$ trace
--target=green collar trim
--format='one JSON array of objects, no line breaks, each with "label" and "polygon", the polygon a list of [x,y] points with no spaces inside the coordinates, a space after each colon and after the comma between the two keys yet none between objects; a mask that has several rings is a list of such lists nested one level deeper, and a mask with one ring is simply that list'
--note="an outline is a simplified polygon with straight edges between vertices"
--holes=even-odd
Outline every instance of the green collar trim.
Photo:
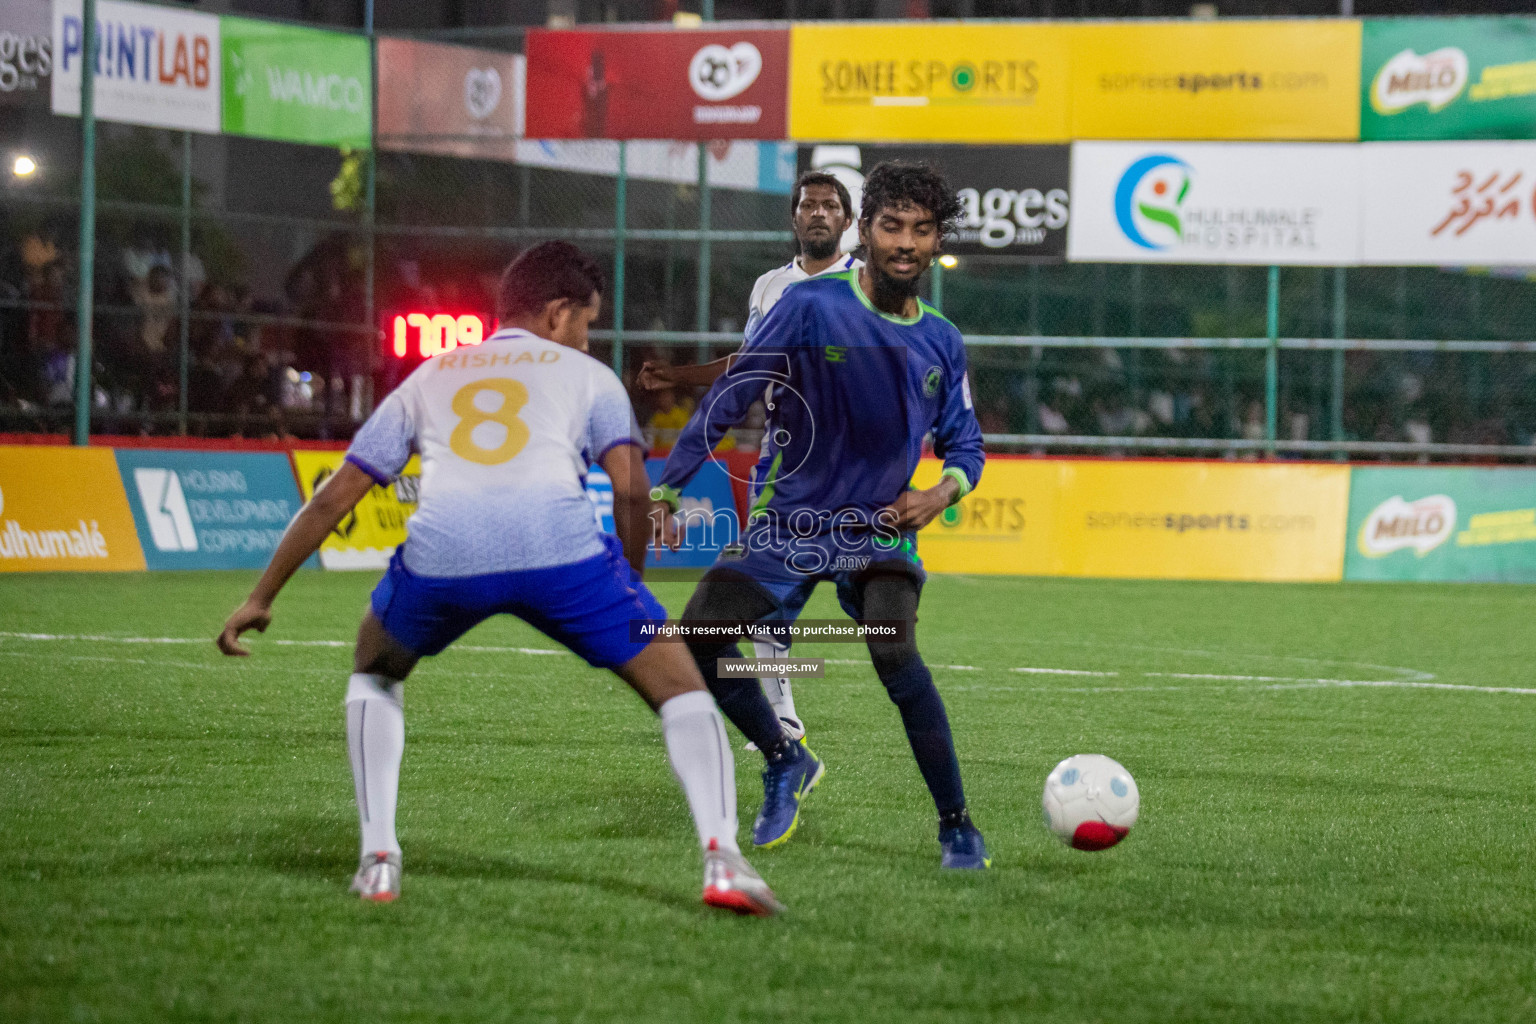
[{"label": "green collar trim", "polygon": [[925,315],[926,306],[919,300],[919,311],[917,316],[912,318],[904,318],[886,313],[875,307],[859,286],[857,270],[851,269],[846,273],[852,291],[866,308],[873,313],[890,322],[904,326],[916,325]]}]

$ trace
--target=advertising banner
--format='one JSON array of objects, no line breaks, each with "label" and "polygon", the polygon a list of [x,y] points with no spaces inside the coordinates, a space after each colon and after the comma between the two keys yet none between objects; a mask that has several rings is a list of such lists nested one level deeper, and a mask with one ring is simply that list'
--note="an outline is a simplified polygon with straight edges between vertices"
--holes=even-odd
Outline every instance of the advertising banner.
[{"label": "advertising banner", "polygon": [[[990,460],[978,489],[922,531],[918,551],[931,571],[1135,578],[1295,581],[1336,581],[1342,577],[1350,469],[1343,466],[1025,460]],[[924,487],[937,479],[940,463],[925,459],[914,482]]]},{"label": "advertising banner", "polygon": [[1352,20],[1295,20],[1144,22],[1077,25],[1072,65],[1072,138],[1096,139],[1355,140],[1359,132],[1360,24]]},{"label": "advertising banner", "polygon": [[369,43],[366,37],[233,17],[221,18],[223,65],[223,131],[231,134],[326,146],[368,147],[371,135],[372,73]]},{"label": "advertising banner", "polygon": [[1525,139],[1536,138],[1536,18],[1489,17],[1481,18],[1403,18],[1364,21],[1360,91],[1361,137],[1366,140]]},{"label": "advertising banner", "polygon": [[[683,536],[679,551],[651,548],[647,560],[647,566],[663,569],[680,568],[706,568],[713,564],[723,546],[739,541],[740,525],[729,474],[720,462],[709,460],[702,465],[698,473],[680,495],[680,520]],[[647,472],[653,484],[659,482],[666,460],[661,458],[647,459]],[[611,487],[609,506],[611,512]]]},{"label": "advertising banner", "polygon": [[[706,144],[708,180],[713,187],[789,194],[794,178],[794,147],[786,143],[712,141]],[[617,176],[619,142],[603,140],[523,140],[515,145],[517,163],[571,172]],[[641,140],[627,143],[626,172],[630,179],[695,184],[698,178],[698,143]]]},{"label": "advertising banner", "polygon": [[789,136],[798,140],[876,140],[946,142],[1061,142],[1070,139],[1068,93],[1074,28],[1065,25],[996,23],[984,25],[916,22],[900,24],[797,24],[792,27]]},{"label": "advertising banner", "polygon": [[529,31],[527,39],[527,134],[534,139],[785,139],[789,33],[782,30],[709,30],[677,31]]},{"label": "advertising banner", "polygon": [[1079,261],[1106,261],[1326,266],[1358,264],[1360,227],[1359,146],[1328,144],[1078,142],[1072,152],[1072,223],[1068,239],[1068,258]]},{"label": "advertising banner", "polygon": [[[105,120],[155,127],[217,133],[220,129],[220,19],[215,16],[116,0],[100,0],[96,6],[98,42],[94,100],[96,116]],[[79,116],[81,72],[84,62],[81,0],[55,0],[52,25],[53,69],[50,105],[54,113]]]},{"label": "advertising banner", "polygon": [[[396,547],[406,539],[406,522],[416,509],[420,483],[420,457],[413,456],[398,479],[388,486],[377,485],[370,489],[362,500],[323,543],[319,553],[321,565],[328,570],[378,569],[385,568]],[[344,462],[345,451],[296,450],[291,453],[302,499],[307,502],[314,493]]]},{"label": "advertising banner", "polygon": [[[1010,575],[1051,575],[1059,573],[1056,553],[1063,462],[1031,459],[989,458],[979,488],[945,511],[918,535],[918,553],[928,571]],[[933,486],[942,474],[942,461],[925,457],[914,476],[913,485],[922,488]]]},{"label": "advertising banner", "polygon": [[8,0],[0,11],[0,106],[48,106],[51,102],[52,43],[51,34],[51,0]]},{"label": "advertising banner", "polygon": [[36,446],[0,446],[0,572],[37,571],[112,571],[145,569],[145,562],[134,528],[134,523],[111,450],[100,448],[71,448]]},{"label": "advertising banner", "polygon": [[[926,162],[941,170],[957,193],[963,207],[956,234],[945,241],[945,251],[958,255],[1021,255],[1045,262],[1065,260],[1070,206],[1070,148],[1066,146],[857,146],[842,143],[800,147],[799,169],[827,170],[848,186],[856,211],[859,207],[865,173],[884,160]],[[844,240],[845,249],[857,243],[855,231]]]},{"label": "advertising banner", "polygon": [[[302,505],[287,455],[278,453],[121,449],[114,452],[148,569],[257,569],[265,567],[287,526]],[[318,568],[318,561],[311,557],[306,567]]]},{"label": "advertising banner", "polygon": [[1428,142],[1363,144],[1359,169],[1362,177],[1362,263],[1393,265],[1536,265],[1536,142]]},{"label": "advertising banner", "polygon": [[1432,468],[1355,468],[1351,485],[1345,567],[1346,580],[1410,580],[1536,582],[1536,468]]},{"label": "advertising banner", "polygon": [[515,157],[515,140],[524,134],[525,59],[518,54],[388,37],[378,39],[378,143],[382,150],[428,153],[468,158],[512,161]]}]

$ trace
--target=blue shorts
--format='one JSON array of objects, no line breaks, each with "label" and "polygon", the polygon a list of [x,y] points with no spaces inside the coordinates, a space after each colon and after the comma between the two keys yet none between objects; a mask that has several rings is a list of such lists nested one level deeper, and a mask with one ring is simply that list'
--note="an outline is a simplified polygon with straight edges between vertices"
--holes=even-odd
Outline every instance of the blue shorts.
[{"label": "blue shorts", "polygon": [[647,645],[631,640],[631,620],[664,621],[667,613],[642,582],[631,582],[631,570],[616,536],[604,535],[605,552],[579,562],[554,567],[451,578],[421,576],[405,568],[398,548],[371,598],[372,612],[390,636],[418,656],[435,656],[476,625],[495,614],[516,615],[598,668],[615,668],[634,658]]},{"label": "blue shorts", "polygon": [[853,620],[863,619],[861,582],[876,573],[899,573],[912,577],[920,588],[927,576],[916,550],[916,533],[905,533],[895,545],[882,544],[867,536],[861,543],[839,541],[830,536],[792,539],[778,548],[761,542],[765,537],[749,532],[741,549],[723,552],[711,569],[743,574],[762,587],[776,603],[775,610],[763,619],[764,623],[795,621],[818,583],[825,581],[835,585],[840,606]]}]

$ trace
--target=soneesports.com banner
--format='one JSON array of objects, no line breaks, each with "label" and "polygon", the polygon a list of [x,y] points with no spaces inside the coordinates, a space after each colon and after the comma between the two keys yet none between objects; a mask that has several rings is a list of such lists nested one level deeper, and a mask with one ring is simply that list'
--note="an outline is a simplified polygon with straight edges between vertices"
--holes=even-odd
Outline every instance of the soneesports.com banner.
[{"label": "soneesports.com banner", "polygon": [[1349,20],[1298,20],[1103,23],[1074,25],[1071,84],[1071,137],[1079,139],[1354,140],[1358,134],[1360,24]]},{"label": "soneesports.com banner", "polygon": [[1349,580],[1406,580],[1536,582],[1536,468],[1433,468],[1388,467],[1353,470],[1344,577]]},{"label": "soneesports.com banner", "polygon": [[[190,450],[118,449],[115,454],[148,569],[258,569],[266,567],[283,533],[302,504],[288,457],[284,453]],[[318,569],[318,561],[312,557],[305,566]]]},{"label": "soneesports.com banner", "polygon": [[112,571],[145,569],[145,563],[112,452],[108,449],[31,446],[0,446],[0,572],[51,571]]},{"label": "soneesports.com banner", "polygon": [[[991,459],[978,489],[921,531],[918,552],[931,571],[1087,577],[1280,581],[1338,581],[1343,575],[1343,536],[1348,505],[1349,467],[1331,465],[1132,462]],[[927,487],[938,479],[940,462],[924,459],[914,483]]]},{"label": "soneesports.com banner", "polygon": [[[860,207],[864,177],[878,163],[889,160],[930,163],[942,170],[962,204],[955,234],[945,239],[945,251],[957,255],[1011,255],[1047,262],[1064,261],[1070,214],[1069,147],[1063,145],[979,146],[948,145],[922,146],[826,144],[800,147],[799,170],[827,170],[849,188],[855,211]],[[856,228],[844,240],[845,250],[857,243]]]},{"label": "soneesports.com banner", "polygon": [[1361,89],[1361,137],[1366,140],[1529,139],[1536,135],[1536,18],[1489,17],[1481,18],[1405,18],[1365,21],[1363,31]]}]

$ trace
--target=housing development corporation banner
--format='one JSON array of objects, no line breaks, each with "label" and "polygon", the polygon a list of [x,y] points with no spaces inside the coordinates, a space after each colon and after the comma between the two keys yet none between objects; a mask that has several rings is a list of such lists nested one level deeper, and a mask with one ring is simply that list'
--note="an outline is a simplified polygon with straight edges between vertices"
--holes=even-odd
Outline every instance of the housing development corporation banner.
[{"label": "housing development corporation banner", "polygon": [[104,571],[141,570],[146,568],[111,450],[100,448],[71,448],[36,446],[0,446],[0,572],[33,571]]},{"label": "housing development corporation banner", "polygon": [[1536,582],[1536,468],[1393,467],[1354,469],[1352,481],[1344,578],[1351,580],[1410,580]]},{"label": "housing development corporation banner", "polygon": [[1536,142],[1368,143],[1360,147],[1360,174],[1362,205],[1361,263],[1384,265],[1536,265]]},{"label": "housing development corporation banner", "polygon": [[[1349,467],[1329,465],[990,459],[979,488],[919,533],[919,554],[931,571],[1090,577],[1294,581],[1338,581],[1344,572],[1343,532],[1349,505]],[[929,486],[938,479],[942,463],[927,458],[913,479],[916,486]]]},{"label": "housing development corporation banner", "polygon": [[1068,238],[1068,257],[1078,261],[1313,265],[1351,265],[1359,262],[1360,212],[1359,146],[1337,144],[1076,142],[1072,148],[1072,226]]},{"label": "housing development corporation banner", "polygon": [[1405,18],[1365,21],[1363,31],[1361,89],[1361,138],[1367,140],[1409,140],[1490,138],[1529,139],[1536,135],[1536,18],[1490,17],[1482,18]]},{"label": "housing development corporation banner", "polygon": [[527,134],[535,139],[746,139],[779,140],[786,138],[786,103],[790,32],[760,29],[680,31],[529,31],[527,39]]},{"label": "housing development corporation banner", "polygon": [[[94,100],[96,117],[123,123],[213,133],[220,132],[221,77],[220,18],[161,6],[101,0],[96,4],[98,41]],[[55,114],[79,116],[84,37],[81,0],[55,0],[53,11],[53,69],[50,104]]]},{"label": "housing development corporation banner", "polygon": [[[285,453],[150,449],[118,449],[115,454],[148,569],[258,569],[266,567],[283,533],[302,505],[288,458]],[[304,564],[311,569],[320,567],[313,556]]]},{"label": "housing development corporation banner", "polygon": [[791,138],[811,140],[873,140],[948,142],[988,142],[1065,141],[1070,137],[1068,91],[1074,27],[1065,25],[1003,23],[975,24],[919,22],[900,24],[795,24],[792,29],[789,130]]},{"label": "housing development corporation banner", "polygon": [[1083,24],[1075,27],[1071,85],[1071,137],[1079,139],[1193,139],[1354,140],[1358,134],[1360,23],[1343,20],[1222,21]]}]

